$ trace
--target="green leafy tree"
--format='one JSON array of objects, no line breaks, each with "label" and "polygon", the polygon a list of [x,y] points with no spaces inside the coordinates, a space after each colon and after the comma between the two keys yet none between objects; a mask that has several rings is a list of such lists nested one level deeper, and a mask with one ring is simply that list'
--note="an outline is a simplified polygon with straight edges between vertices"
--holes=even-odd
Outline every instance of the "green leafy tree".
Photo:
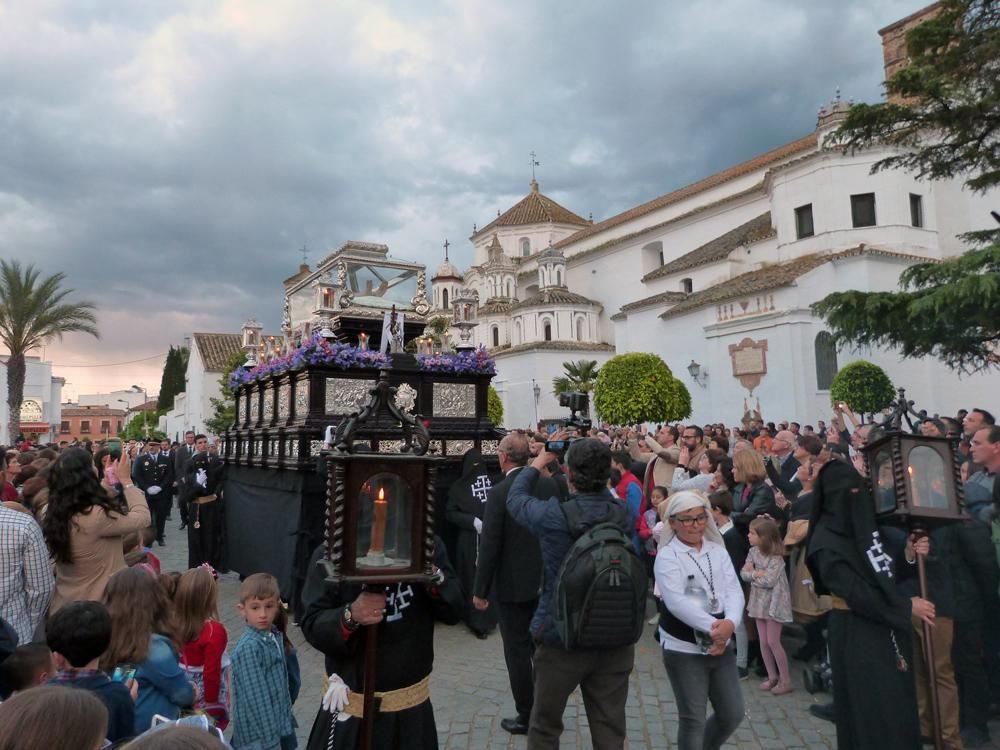
[{"label": "green leafy tree", "polygon": [[645,422],[660,422],[670,419],[681,419],[689,415],[691,410],[690,396],[685,386],[674,377],[669,367],[657,355],[646,353],[628,353],[613,357],[602,366],[596,380],[594,394],[594,403],[598,417],[602,420],[616,425],[635,424]]},{"label": "green leafy tree", "polygon": [[842,367],[832,381],[830,391],[832,404],[844,402],[855,412],[863,414],[873,414],[890,405],[896,397],[896,391],[891,381],[883,369],[868,361],[860,360]]},{"label": "green leafy tree", "polygon": [[185,378],[187,363],[187,348],[171,346],[164,365],[158,397],[158,414],[164,414],[173,408],[176,395],[185,391]]},{"label": "green leafy tree", "polygon": [[213,410],[212,415],[204,421],[208,430],[215,435],[221,435],[232,426],[235,421],[235,398],[228,384],[229,376],[236,368],[244,365],[246,361],[246,354],[241,349],[231,355],[219,380],[221,391],[221,398],[210,397],[210,404]]},{"label": "green leafy tree", "polygon": [[[902,168],[928,179],[961,178],[972,192],[984,192],[1000,184],[1000,5],[990,0],[941,0],[939,14],[909,31],[906,41],[909,62],[885,83],[889,99],[883,103],[853,105],[832,140],[850,151],[881,145],[893,146],[895,152],[873,164],[873,171]],[[902,271],[899,292],[835,292],[812,306],[815,313],[826,319],[838,344],[896,347],[906,357],[935,356],[957,371],[973,372],[1000,366],[1000,228],[964,234],[964,239],[982,246],[940,263],[919,263]]]},{"label": "green leafy tree", "polygon": [[504,407],[501,398],[492,385],[488,386],[488,415],[491,422],[496,426],[501,426],[503,422]]},{"label": "green leafy tree", "polygon": [[64,273],[56,273],[43,278],[33,265],[22,267],[19,261],[0,260],[0,342],[8,349],[7,374],[9,420],[7,425],[11,442],[20,433],[20,409],[22,404],[26,370],[26,354],[54,338],[60,340],[65,333],[81,332],[99,338],[93,304],[85,301],[72,302],[68,299],[74,290],[63,288]]},{"label": "green leafy tree", "polygon": [[119,437],[126,439],[146,440],[148,438],[162,440],[166,435],[158,429],[158,423],[155,412],[147,412],[145,426],[142,413],[136,413],[120,433]]},{"label": "green leafy tree", "polygon": [[569,392],[592,393],[599,373],[597,360],[579,360],[579,361],[563,363],[564,375],[553,379],[553,394],[557,396]]}]

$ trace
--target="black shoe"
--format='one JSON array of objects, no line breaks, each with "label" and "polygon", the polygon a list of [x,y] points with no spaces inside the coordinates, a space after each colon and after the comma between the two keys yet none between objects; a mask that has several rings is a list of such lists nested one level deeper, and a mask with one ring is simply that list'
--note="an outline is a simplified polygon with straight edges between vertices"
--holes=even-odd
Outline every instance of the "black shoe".
[{"label": "black shoe", "polygon": [[821,704],[813,704],[809,706],[809,712],[814,716],[823,720],[831,722],[835,722],[834,705],[831,701],[831,703]]},{"label": "black shoe", "polygon": [[759,677],[768,677],[767,669],[762,660],[758,661],[754,669],[755,674]]},{"label": "black shoe", "polygon": [[182,522],[179,526],[179,530],[183,530],[187,527],[187,523],[186,522]]},{"label": "black shoe", "polygon": [[513,718],[506,718],[501,720],[500,724],[501,728],[510,733],[515,735],[520,734],[527,734],[529,726],[527,717],[522,716],[518,716]]},{"label": "black shoe", "polygon": [[165,538],[161,537],[157,539],[157,542],[160,547],[164,547],[165,545]]},{"label": "black shoe", "polygon": [[738,667],[739,680],[743,681],[748,679],[749,675],[749,669],[746,667]]},{"label": "black shoe", "polygon": [[473,630],[472,631],[477,638],[481,640],[485,640],[489,637],[489,633],[487,631]]}]

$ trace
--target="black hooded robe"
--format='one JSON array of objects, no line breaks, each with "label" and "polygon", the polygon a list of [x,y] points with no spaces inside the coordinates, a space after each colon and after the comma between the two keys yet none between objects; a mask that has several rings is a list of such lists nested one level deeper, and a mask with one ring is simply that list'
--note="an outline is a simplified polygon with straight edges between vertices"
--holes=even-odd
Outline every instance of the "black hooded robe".
[{"label": "black hooded robe", "polygon": [[[498,607],[492,606],[483,611],[478,610],[471,604],[478,560],[479,534],[475,528],[474,519],[483,520],[488,492],[493,483],[488,474],[486,466],[479,452],[474,449],[465,454],[462,476],[450,486],[445,518],[458,529],[456,544],[455,564],[463,594],[464,609],[463,618],[470,629],[479,636],[495,631],[498,623]],[[496,600],[491,591],[490,601]]]},{"label": "black hooded robe", "polygon": [[[317,562],[326,552],[322,544],[313,555],[302,596],[305,610],[301,625],[303,634],[311,645],[324,653],[327,674],[338,674],[352,691],[361,692],[363,688],[366,637],[377,636],[375,690],[392,691],[415,684],[431,673],[434,659],[433,636],[435,619],[451,624],[459,622],[461,607],[461,592],[441,541],[437,538],[434,563],[445,575],[444,583],[432,589],[421,583],[402,583],[388,586],[385,619],[377,626],[360,628],[345,640],[341,626],[342,611],[362,593],[359,585],[336,585],[327,582]],[[404,711],[379,713],[375,717],[373,744],[374,750],[436,750],[439,741],[430,699]],[[361,720],[354,717],[338,723],[331,713],[320,707],[307,743],[307,750],[354,750],[359,746]]]},{"label": "black hooded robe", "polygon": [[[838,747],[844,750],[918,750],[921,746],[915,687],[911,663],[911,601],[897,591],[892,558],[876,524],[874,505],[860,475],[849,464],[835,459],[822,468],[816,484],[807,546],[808,562],[818,594],[831,594],[844,599],[850,609],[833,609],[829,616],[828,629]],[[907,664],[906,672],[899,668],[900,656]]]}]

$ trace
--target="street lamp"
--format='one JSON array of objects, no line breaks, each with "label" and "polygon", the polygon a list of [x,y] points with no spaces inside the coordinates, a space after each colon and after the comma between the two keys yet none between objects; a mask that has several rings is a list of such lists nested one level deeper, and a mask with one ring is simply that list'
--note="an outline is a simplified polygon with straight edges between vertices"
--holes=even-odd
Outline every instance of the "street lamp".
[{"label": "street lamp", "polygon": [[706,367],[705,369],[698,363],[692,359],[691,363],[688,365],[687,369],[692,379],[698,384],[703,387],[705,387],[705,381],[708,375]]},{"label": "street lamp", "polygon": [[532,382],[532,389],[534,397],[535,411],[535,426],[537,429],[538,417],[538,406],[540,397],[541,389],[538,383],[537,383],[533,377]]},{"label": "street lamp", "polygon": [[149,435],[148,431],[146,402],[148,402],[148,394],[145,388],[141,386],[132,384],[131,388],[137,392],[143,392],[143,403],[142,407],[143,415],[143,427],[144,437],[148,440]]}]

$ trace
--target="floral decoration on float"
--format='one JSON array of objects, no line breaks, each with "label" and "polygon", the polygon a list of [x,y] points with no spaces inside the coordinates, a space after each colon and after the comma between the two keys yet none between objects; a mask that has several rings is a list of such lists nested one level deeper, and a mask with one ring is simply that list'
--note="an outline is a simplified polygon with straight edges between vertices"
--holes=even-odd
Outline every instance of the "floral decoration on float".
[{"label": "floral decoration on float", "polygon": [[420,369],[425,371],[467,375],[496,375],[495,361],[483,346],[476,350],[453,353],[441,352],[431,355],[418,355],[417,359]]}]

